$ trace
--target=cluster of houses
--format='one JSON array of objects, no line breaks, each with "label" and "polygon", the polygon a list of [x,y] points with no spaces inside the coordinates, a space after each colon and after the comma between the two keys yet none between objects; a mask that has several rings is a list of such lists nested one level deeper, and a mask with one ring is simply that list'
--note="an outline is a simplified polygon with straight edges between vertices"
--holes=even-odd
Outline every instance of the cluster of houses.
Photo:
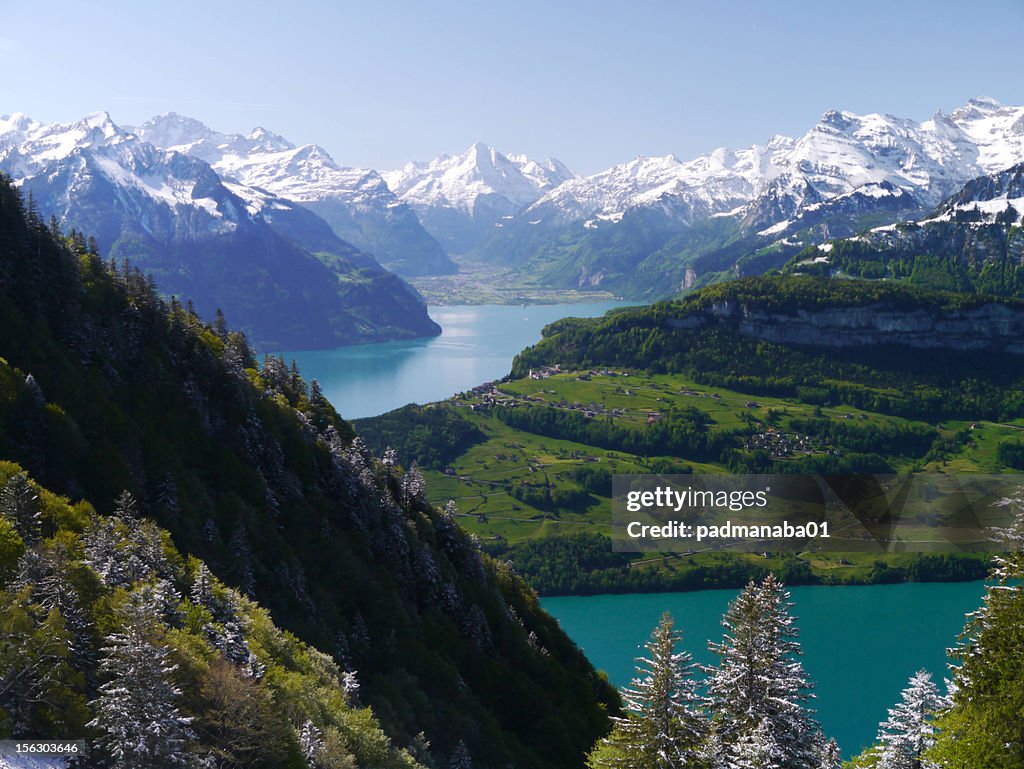
[{"label": "cluster of houses", "polygon": [[543,366],[538,369],[529,369],[528,378],[535,380],[539,380],[546,379],[555,374],[561,373],[561,368],[560,364],[556,364],[553,366]]},{"label": "cluster of houses", "polygon": [[752,434],[744,444],[744,448],[750,450],[764,450],[774,459],[790,457],[800,453],[809,454],[826,450],[826,444],[819,438],[808,435],[796,433],[786,433],[770,430],[771,431]]},{"label": "cluster of houses", "polygon": [[501,392],[497,388],[498,383],[492,381],[473,387],[470,393],[480,399],[480,404],[474,403],[469,404],[470,410],[487,410],[491,407],[497,405],[511,407],[517,407],[518,401],[513,397]]}]

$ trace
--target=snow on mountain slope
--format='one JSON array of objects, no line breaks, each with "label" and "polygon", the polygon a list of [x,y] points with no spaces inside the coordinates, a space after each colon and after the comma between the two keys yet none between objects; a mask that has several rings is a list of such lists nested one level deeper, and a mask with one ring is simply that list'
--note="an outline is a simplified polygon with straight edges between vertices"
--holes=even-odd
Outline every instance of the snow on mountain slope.
[{"label": "snow on mountain slope", "polygon": [[[609,226],[633,227],[640,221],[650,254],[712,216],[734,216],[742,232],[772,234],[772,227],[799,218],[806,207],[819,219],[824,212],[813,207],[861,188],[905,190],[919,206],[933,206],[974,177],[998,171],[1024,159],[1024,106],[1005,106],[989,98],[977,98],[947,115],[939,112],[924,122],[878,114],[861,115],[830,110],[799,140],[776,135],[765,144],[737,150],[723,148],[685,162],[672,155],[651,158],[642,156],[588,177],[570,180],[551,190],[514,217],[497,222],[477,252],[481,259],[511,264],[525,264],[563,258],[567,247],[553,247],[555,242],[577,244],[579,253],[594,252],[594,239],[610,243]],[[905,210],[901,200],[863,195],[856,200],[861,215],[877,200],[880,217]],[[563,264],[559,272],[567,279],[574,273]],[[847,217],[846,205],[829,208]],[[653,225],[663,234],[651,236]],[[637,243],[638,231],[629,237]]]},{"label": "snow on mountain slope", "polygon": [[437,334],[439,329],[429,318],[421,297],[398,277],[387,272],[374,259],[338,237],[316,213],[266,191],[223,180],[205,159],[158,147],[113,122],[106,113],[95,113],[73,123],[45,125],[19,114],[0,118],[0,169],[12,176],[44,219],[54,215],[63,226],[94,236],[104,256],[124,258],[155,277],[162,291],[193,300],[200,313],[209,319],[220,308],[259,345],[268,348],[331,347],[344,344]]},{"label": "snow on mountain slope", "polygon": [[558,160],[534,161],[521,154],[504,154],[478,141],[463,153],[455,156],[442,155],[429,162],[411,162],[401,169],[382,173],[393,192],[416,207],[447,206],[472,216],[477,199],[482,196],[499,195],[505,198],[516,208],[520,208],[536,200],[542,192],[576,176]]},{"label": "snow on mountain slope", "polygon": [[382,173],[390,188],[402,199],[414,208],[426,228],[453,253],[464,253],[472,249],[481,238],[489,234],[496,222],[510,218],[547,191],[576,177],[565,165],[554,159],[535,161],[522,154],[504,154],[478,141],[463,153],[455,156],[443,155],[428,162],[411,162],[401,169]]},{"label": "snow on mountain slope", "polygon": [[563,220],[612,215],[672,195],[687,196],[712,211],[726,211],[738,202],[749,203],[778,179],[801,188],[805,182],[823,198],[846,193],[864,185],[886,182],[911,191],[933,205],[975,176],[998,171],[1024,159],[1024,107],[1006,107],[991,99],[975,99],[947,116],[940,112],[925,122],[874,114],[859,116],[849,112],[827,111],[812,129],[798,140],[777,136],[765,144],[739,150],[723,148],[685,163],[670,155],[663,158],[639,158],[588,177],[566,183],[536,201],[522,216],[532,218],[532,211],[550,208]]},{"label": "snow on mountain slope", "polygon": [[136,130],[141,137],[161,147],[172,149],[207,162],[225,179],[265,190],[276,196],[297,202],[313,210],[328,222],[340,237],[375,255],[382,264],[404,275],[414,275],[452,272],[455,268],[439,244],[423,229],[412,210],[394,195],[380,174],[373,170],[339,166],[323,148],[317,145],[297,147],[285,139],[262,128],[256,128],[246,136],[216,132],[197,120],[172,113],[152,118]]},{"label": "snow on mountain slope", "polygon": [[[143,228],[162,228],[178,207],[197,210],[188,222],[195,232],[202,230],[213,233],[233,230],[247,214],[230,200],[215,173],[204,163],[173,152],[158,149],[114,123],[107,112],[96,112],[69,124],[43,124],[19,114],[0,119],[0,169],[41,197],[39,207],[67,222],[70,213],[83,204],[77,194],[97,185],[108,186],[115,191],[123,207],[138,214]],[[116,232],[92,232],[108,245],[116,238]]]}]

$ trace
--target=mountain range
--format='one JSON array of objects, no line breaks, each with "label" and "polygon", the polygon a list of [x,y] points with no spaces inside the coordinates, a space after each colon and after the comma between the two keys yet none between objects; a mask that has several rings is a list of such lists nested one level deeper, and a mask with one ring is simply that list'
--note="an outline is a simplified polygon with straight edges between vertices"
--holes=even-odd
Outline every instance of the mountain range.
[{"label": "mountain range", "polygon": [[948,114],[937,112],[928,120],[830,110],[802,137],[773,136],[765,143],[741,149],[721,148],[694,159],[643,156],[582,178],[555,159],[540,161],[477,143],[464,152],[381,172],[338,165],[320,145],[299,146],[261,127],[245,135],[221,133],[192,118],[168,112],[135,128],[119,127],[103,112],[73,123],[45,125],[18,114],[0,120],[0,167],[30,193],[40,213],[95,236],[101,251],[117,258],[130,257],[168,292],[192,299],[206,317],[220,307],[262,347],[313,347],[438,333],[417,293],[387,269],[409,277],[456,272],[451,255],[502,267],[524,286],[609,290],[636,299],[656,299],[719,280],[780,268],[806,248],[905,221],[924,221],[973,179],[999,173],[1024,160],[1024,108],[978,97]]},{"label": "mountain range", "polygon": [[205,160],[224,179],[262,190],[312,210],[328,222],[339,237],[372,254],[386,267],[404,276],[453,272],[456,268],[440,245],[424,230],[412,209],[392,192],[379,173],[374,170],[339,166],[323,148],[314,144],[298,147],[279,135],[258,127],[246,136],[216,132],[197,120],[172,113],[152,118],[135,130],[138,136],[158,147]]},{"label": "mountain range", "polygon": [[[997,172],[1024,160],[1024,107],[1005,106],[989,98],[978,98],[947,115],[940,112],[923,122],[886,115],[829,111],[800,139],[776,136],[764,144],[738,150],[723,148],[686,162],[674,156],[638,158],[587,177],[568,180],[536,200],[511,219],[496,223],[495,230],[475,251],[476,258],[516,266],[538,283],[571,287],[603,287],[641,298],[663,295],[698,284],[704,275],[716,273],[745,274],[779,266],[805,246],[835,236],[851,235],[872,224],[888,224],[911,213],[923,214],[975,177]],[[813,230],[798,238],[802,224],[814,221]]]},{"label": "mountain range", "polygon": [[849,276],[872,279],[899,279],[930,288],[1024,297],[1024,164],[1018,164],[1003,171],[973,179],[928,214],[915,220],[878,226],[853,236],[811,246],[792,258],[786,266],[788,272],[839,277]]},{"label": "mountain range", "polygon": [[262,348],[295,349],[431,335],[441,330],[428,316],[422,298],[409,285],[380,266],[373,257],[340,238],[323,220],[302,206],[261,189],[222,178],[204,159],[155,146],[100,112],[68,124],[42,124],[18,113],[0,120],[0,168],[20,185],[36,214],[94,237],[105,257],[130,261],[155,277],[163,291],[189,300],[208,319],[220,308]]},{"label": "mountain range", "polygon": [[522,154],[503,154],[479,141],[459,156],[442,155],[429,162],[411,162],[401,169],[383,173],[388,186],[402,199],[414,208],[424,225],[452,254],[467,254],[475,248],[503,222],[509,220],[544,194],[577,176],[558,160],[535,161]]}]

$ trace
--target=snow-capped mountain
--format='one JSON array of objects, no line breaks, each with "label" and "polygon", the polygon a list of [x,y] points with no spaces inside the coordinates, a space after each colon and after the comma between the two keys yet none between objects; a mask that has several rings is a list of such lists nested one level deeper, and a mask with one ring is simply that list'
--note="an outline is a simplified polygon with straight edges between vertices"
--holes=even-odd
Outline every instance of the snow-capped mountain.
[{"label": "snow-capped mountain", "polygon": [[43,124],[20,114],[0,118],[0,169],[14,178],[44,219],[54,215],[65,229],[73,228],[95,237],[104,256],[124,258],[155,277],[162,291],[191,299],[204,317],[211,318],[219,307],[260,346],[296,349],[438,333],[417,293],[373,260],[336,236],[325,223],[309,211],[266,192],[223,181],[206,161],[174,151],[161,149],[114,123],[107,113],[99,112],[67,124]]},{"label": "snow-capped mountain", "polygon": [[[776,136],[766,143],[739,150],[721,149],[687,162],[673,157],[641,157],[591,176],[567,181],[547,193],[510,220],[497,222],[491,236],[477,249],[480,258],[521,266],[542,280],[564,285],[620,288],[618,278],[647,274],[639,266],[652,253],[668,264],[665,248],[688,257],[696,251],[708,254],[740,236],[789,228],[781,223],[814,218],[827,227],[823,213],[849,214],[847,205],[819,207],[861,189],[887,190],[885,195],[861,194],[856,204],[858,218],[867,214],[877,201],[879,217],[905,213],[909,205],[932,207],[975,176],[996,172],[1024,159],[1024,107],[1005,106],[981,97],[947,115],[939,112],[924,122],[878,114],[861,115],[830,110],[800,139]],[[664,292],[673,290],[661,268],[650,271],[650,281],[662,281]],[[734,232],[726,234],[716,216],[734,221]],[[575,271],[565,258],[571,253],[579,262]],[[910,196],[899,200],[888,193],[902,190]],[[613,250],[621,256],[618,264],[612,260]]]},{"label": "snow-capped mountain", "polygon": [[442,155],[429,162],[411,162],[401,169],[382,173],[390,189],[414,208],[424,225],[451,253],[463,254],[475,247],[482,238],[490,234],[498,221],[510,218],[548,191],[576,177],[565,165],[554,159],[537,161],[520,154],[505,154],[479,142],[458,156]]},{"label": "snow-capped mountain", "polygon": [[1024,162],[1002,171],[973,179],[928,214],[914,221],[904,221],[872,228],[853,237],[821,243],[804,251],[786,268],[791,271],[870,278],[900,279],[933,288],[981,292],[1024,297],[1024,182]]},{"label": "snow-capped mountain", "polygon": [[216,132],[194,118],[169,113],[149,120],[136,130],[139,136],[157,146],[201,159],[208,163],[225,179],[265,190],[278,197],[297,202],[315,212],[328,222],[339,237],[374,255],[385,266],[403,275],[441,274],[453,272],[456,268],[437,241],[424,230],[412,209],[396,197],[382,177],[374,170],[342,167],[319,145],[296,146],[279,135],[258,127],[246,136]]}]

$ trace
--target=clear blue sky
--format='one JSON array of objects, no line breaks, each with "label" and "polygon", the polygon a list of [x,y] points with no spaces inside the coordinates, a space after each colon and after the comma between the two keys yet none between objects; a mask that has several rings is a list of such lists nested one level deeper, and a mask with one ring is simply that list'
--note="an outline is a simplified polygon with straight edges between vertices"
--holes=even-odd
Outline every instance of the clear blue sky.
[{"label": "clear blue sky", "polygon": [[1020,55],[1024,0],[775,0],[653,1],[632,3],[566,0],[499,2],[441,0],[352,2],[183,0],[164,3],[0,0],[0,51],[8,62],[0,113],[21,111],[43,121],[70,120],[103,108],[119,123],[134,124],[167,110],[191,115],[220,130],[244,132],[260,124],[299,143],[322,143],[340,163],[389,168],[444,152],[458,152],[479,139],[506,151],[558,157],[580,172],[590,173],[640,154],[691,157],[722,145],[743,147],[778,133],[801,135],[827,108],[885,112],[924,120],[938,108],[949,111],[975,95],[988,95],[1007,103],[1024,104],[1024,69]]}]

